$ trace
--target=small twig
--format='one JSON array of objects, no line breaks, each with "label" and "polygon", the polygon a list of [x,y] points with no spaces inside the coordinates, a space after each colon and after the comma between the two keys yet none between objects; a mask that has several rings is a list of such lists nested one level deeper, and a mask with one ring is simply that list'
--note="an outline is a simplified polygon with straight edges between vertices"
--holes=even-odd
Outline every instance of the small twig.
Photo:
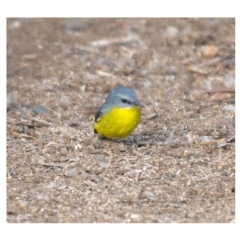
[{"label": "small twig", "polygon": [[198,68],[204,67],[204,66],[213,64],[219,62],[220,62],[229,58],[229,57],[222,58],[220,57],[216,57],[214,58],[209,60],[205,62],[201,63],[195,66]]},{"label": "small twig", "polygon": [[235,93],[235,89],[233,88],[221,87],[217,87],[219,88],[214,88],[204,91],[204,93],[202,94],[209,93]]},{"label": "small twig", "polygon": [[33,127],[41,127],[50,126],[53,124],[48,122],[47,121],[38,119],[36,118],[32,118],[32,119],[20,121],[21,122],[16,123],[16,125],[26,126]]},{"label": "small twig", "polygon": [[226,140],[226,142],[230,142],[234,140],[235,140],[235,135],[232,136]]},{"label": "small twig", "polygon": [[12,131],[10,132],[15,136],[20,138],[21,137],[32,139],[36,139],[37,138],[26,134],[20,134],[16,132]]},{"label": "small twig", "polygon": [[47,163],[42,160],[40,160],[39,159],[38,164],[48,167],[52,167],[63,168],[62,166],[52,163]]}]

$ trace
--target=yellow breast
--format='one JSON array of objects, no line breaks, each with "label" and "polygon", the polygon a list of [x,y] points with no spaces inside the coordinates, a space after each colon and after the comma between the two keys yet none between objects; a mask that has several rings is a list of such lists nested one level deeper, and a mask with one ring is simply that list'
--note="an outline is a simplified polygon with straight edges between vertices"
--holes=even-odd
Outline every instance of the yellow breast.
[{"label": "yellow breast", "polygon": [[141,119],[141,114],[140,110],[138,106],[135,106],[131,108],[119,108],[115,107],[111,109],[108,113],[104,114],[98,121],[94,123],[94,129],[100,134],[108,138],[124,138],[131,134],[132,131],[136,128],[139,123]]}]

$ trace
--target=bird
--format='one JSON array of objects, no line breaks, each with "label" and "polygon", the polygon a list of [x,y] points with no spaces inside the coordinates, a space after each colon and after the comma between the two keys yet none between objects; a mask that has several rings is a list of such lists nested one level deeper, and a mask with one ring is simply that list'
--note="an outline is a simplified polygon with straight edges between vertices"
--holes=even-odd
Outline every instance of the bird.
[{"label": "bird", "polygon": [[94,132],[108,139],[112,139],[125,138],[129,136],[139,124],[141,120],[141,112],[140,108],[145,106],[139,101],[134,90],[128,87],[124,86],[120,86],[110,91],[105,101],[100,108],[95,117],[94,128]]}]

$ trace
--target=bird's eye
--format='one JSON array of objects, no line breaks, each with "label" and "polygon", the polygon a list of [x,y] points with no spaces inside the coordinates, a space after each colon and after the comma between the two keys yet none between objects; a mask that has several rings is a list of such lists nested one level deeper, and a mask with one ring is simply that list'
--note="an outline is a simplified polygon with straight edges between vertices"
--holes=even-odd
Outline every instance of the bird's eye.
[{"label": "bird's eye", "polygon": [[131,101],[130,101],[126,99],[122,99],[123,104],[124,103],[131,104]]}]

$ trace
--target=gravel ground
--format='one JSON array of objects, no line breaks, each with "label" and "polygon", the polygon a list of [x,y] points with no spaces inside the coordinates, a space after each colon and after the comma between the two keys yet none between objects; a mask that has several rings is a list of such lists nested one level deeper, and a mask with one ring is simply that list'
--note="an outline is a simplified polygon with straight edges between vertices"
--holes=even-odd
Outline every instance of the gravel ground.
[{"label": "gravel ground", "polygon": [[[7,217],[7,221],[12,223],[37,222],[45,223],[50,222],[105,222],[120,223],[124,222],[147,223],[161,222],[222,223],[235,222],[235,19],[229,19],[101,19],[22,19],[7,19]],[[146,105],[142,110],[142,121],[129,138],[118,140],[101,140],[93,131],[94,117],[110,90],[119,85],[134,88],[140,101]]]}]

